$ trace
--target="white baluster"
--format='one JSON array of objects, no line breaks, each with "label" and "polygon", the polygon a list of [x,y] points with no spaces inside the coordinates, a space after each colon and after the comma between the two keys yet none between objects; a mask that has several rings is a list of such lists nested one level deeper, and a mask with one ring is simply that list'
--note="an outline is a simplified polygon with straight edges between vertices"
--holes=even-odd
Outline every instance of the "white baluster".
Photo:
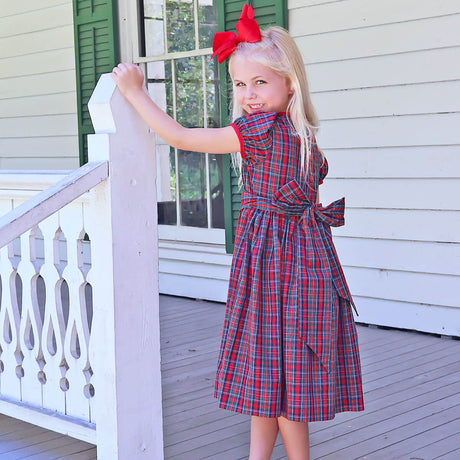
[{"label": "white baluster", "polygon": [[42,345],[45,362],[44,371],[46,382],[43,387],[43,407],[65,413],[65,394],[61,387],[61,382],[65,375],[64,345],[65,327],[60,291],[61,276],[58,270],[60,261],[59,252],[59,238],[60,234],[58,214],[54,214],[40,224],[44,239],[45,261],[39,272],[44,279],[46,288],[46,299],[42,338]]},{"label": "white baluster", "polygon": [[13,260],[13,244],[12,243],[0,249],[0,274],[2,282],[2,293],[0,313],[0,344],[2,348],[2,353],[1,357],[2,365],[2,372],[0,375],[0,387],[2,396],[18,400],[21,400],[21,383],[17,373],[23,367],[17,367],[22,365],[22,356],[20,350],[19,338],[20,316],[17,300],[15,283],[16,279],[16,272]]},{"label": "white baluster", "polygon": [[[90,369],[85,373],[88,381],[84,393],[90,405],[90,421],[97,424],[96,415],[96,411],[94,410],[95,392],[94,382],[93,379],[92,358],[94,351],[94,347],[96,343],[93,332],[93,328],[91,327],[88,345],[88,356],[90,363]],[[91,234],[88,232],[87,227],[88,211],[91,204],[85,203],[82,208],[83,216],[83,221],[84,227],[87,232],[89,237],[89,241],[83,243],[89,251],[89,253],[86,258],[88,260],[83,260],[84,263],[89,263],[89,267],[85,266],[84,270],[87,274],[85,276],[87,283],[91,285],[91,291],[95,283],[100,282],[93,276],[92,263],[92,249]],[[94,300],[92,297],[91,299],[94,309]]]},{"label": "white baluster", "polygon": [[63,278],[67,281],[69,288],[69,317],[65,336],[64,349],[65,358],[69,368],[66,374],[69,384],[69,388],[66,393],[66,414],[90,421],[90,411],[89,402],[83,393],[88,381],[89,360],[88,353],[89,331],[85,306],[84,294],[85,280],[81,268],[83,264],[82,255],[82,241],[84,234],[82,216],[82,203],[73,203],[60,210],[60,225],[67,239],[67,253],[68,263],[63,272]]},{"label": "white baluster", "polygon": [[38,300],[36,293],[36,280],[38,275],[35,263],[36,258],[35,253],[35,229],[21,235],[21,260],[18,266],[18,273],[22,280],[22,305],[20,329],[20,344],[21,350],[24,356],[22,366],[24,374],[21,381],[22,389],[22,401],[34,404],[38,406],[42,406],[42,384],[39,380],[39,373],[42,371],[43,359],[41,344],[42,326],[39,309]]}]

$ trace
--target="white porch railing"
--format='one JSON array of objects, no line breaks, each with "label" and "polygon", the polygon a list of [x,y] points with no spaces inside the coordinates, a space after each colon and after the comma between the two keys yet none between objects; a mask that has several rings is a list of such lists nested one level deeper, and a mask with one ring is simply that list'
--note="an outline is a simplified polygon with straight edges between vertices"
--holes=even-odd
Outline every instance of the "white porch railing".
[{"label": "white porch railing", "polygon": [[[134,110],[121,96],[107,73],[101,77],[89,105],[96,134],[89,137],[89,164],[65,176],[52,174],[5,172],[0,175],[0,246],[1,303],[0,308],[0,412],[96,444],[99,459],[162,459],[163,453],[158,297],[158,265],[154,139]],[[42,191],[55,177],[61,180]]]}]

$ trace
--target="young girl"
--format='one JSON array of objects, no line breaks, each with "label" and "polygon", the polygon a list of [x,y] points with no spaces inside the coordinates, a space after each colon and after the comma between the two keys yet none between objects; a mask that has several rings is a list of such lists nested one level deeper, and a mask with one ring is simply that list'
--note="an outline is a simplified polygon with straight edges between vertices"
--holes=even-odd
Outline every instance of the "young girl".
[{"label": "young girl", "polygon": [[121,64],[113,70],[113,77],[122,92],[154,131],[171,145],[181,149],[213,153],[240,152],[234,161],[241,174],[243,189],[241,207],[237,228],[224,327],[218,365],[215,394],[222,408],[251,415],[250,460],[269,459],[279,431],[289,460],[309,459],[308,421],[331,420],[337,412],[363,409],[360,366],[356,332],[351,309],[354,305],[332,242],[330,227],[343,225],[344,200],[339,200],[324,208],[318,202],[318,187],[327,173],[327,162],[318,148],[314,136],[318,123],[310,98],[304,67],[299,50],[290,36],[282,29],[274,27],[260,32],[251,7],[245,6],[237,26],[238,36],[231,32],[216,33],[214,49],[220,63],[230,56],[229,69],[233,84],[235,121],[228,127],[207,129],[183,127],[156,106],[142,88],[143,74],[137,66]]}]

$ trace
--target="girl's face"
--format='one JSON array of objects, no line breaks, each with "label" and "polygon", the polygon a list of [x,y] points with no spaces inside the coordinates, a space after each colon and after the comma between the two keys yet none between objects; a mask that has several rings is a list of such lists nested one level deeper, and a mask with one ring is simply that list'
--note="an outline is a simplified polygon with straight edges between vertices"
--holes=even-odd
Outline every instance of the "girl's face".
[{"label": "girl's face", "polygon": [[281,76],[272,70],[265,66],[249,59],[243,55],[233,56],[232,67],[232,77],[238,103],[246,113],[275,112],[286,112],[290,98],[293,93],[289,82],[287,78]]}]

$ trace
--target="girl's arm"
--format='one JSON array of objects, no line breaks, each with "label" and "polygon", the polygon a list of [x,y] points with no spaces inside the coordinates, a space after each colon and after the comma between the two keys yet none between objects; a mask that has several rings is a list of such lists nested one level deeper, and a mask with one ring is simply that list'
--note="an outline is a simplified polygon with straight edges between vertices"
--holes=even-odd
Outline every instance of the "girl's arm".
[{"label": "girl's arm", "polygon": [[240,147],[237,135],[232,127],[218,128],[187,128],[182,126],[157,106],[143,89],[144,76],[141,70],[137,65],[122,63],[113,69],[112,77],[122,93],[146,122],[148,126],[171,146],[184,150],[212,153],[230,153],[239,151]]}]

